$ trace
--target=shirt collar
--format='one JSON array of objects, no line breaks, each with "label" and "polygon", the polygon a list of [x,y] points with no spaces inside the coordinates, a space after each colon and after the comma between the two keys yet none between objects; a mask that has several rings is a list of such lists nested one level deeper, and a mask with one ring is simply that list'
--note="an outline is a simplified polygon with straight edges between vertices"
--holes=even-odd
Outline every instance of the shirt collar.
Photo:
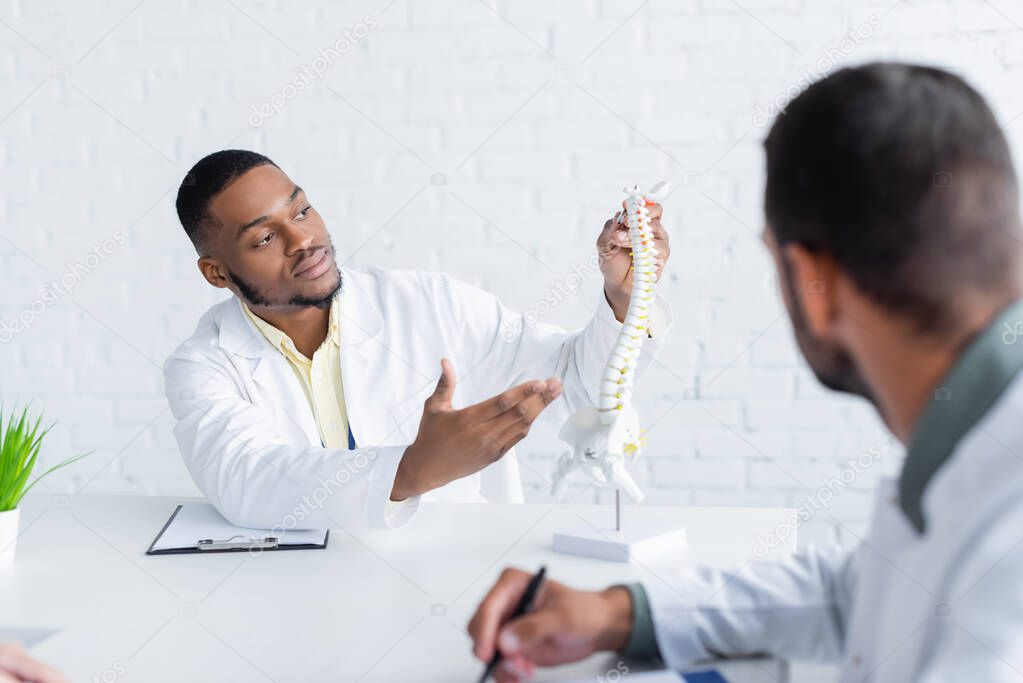
[{"label": "shirt collar", "polygon": [[[293,342],[289,336],[278,328],[254,314],[244,301],[239,300],[242,308],[248,318],[270,343],[272,347],[283,352],[292,352],[301,355],[294,346]],[[340,297],[335,295],[331,303],[328,326],[328,334],[326,340],[340,346],[340,331],[339,327],[340,315]]]},{"label": "shirt collar", "polygon": [[959,442],[984,416],[1023,367],[1023,298],[1002,311],[993,322],[972,340],[937,387],[913,428],[899,482],[899,505],[919,534],[926,529],[921,500],[930,481],[951,455]]},{"label": "shirt collar", "polygon": [[262,335],[268,340],[272,347],[279,350],[283,350],[290,339],[285,333],[278,328],[254,314],[244,301],[240,301],[242,309],[248,318]]},{"label": "shirt collar", "polygon": [[331,303],[328,326],[328,339],[338,346],[340,346],[340,310],[341,298],[339,295],[335,295]]}]

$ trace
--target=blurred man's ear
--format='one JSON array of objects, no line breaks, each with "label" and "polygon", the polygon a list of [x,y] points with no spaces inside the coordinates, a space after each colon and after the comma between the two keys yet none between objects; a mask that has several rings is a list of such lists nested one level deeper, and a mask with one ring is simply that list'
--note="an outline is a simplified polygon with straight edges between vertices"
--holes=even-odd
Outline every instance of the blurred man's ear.
[{"label": "blurred man's ear", "polygon": [[782,268],[786,271],[792,304],[802,310],[807,330],[816,338],[828,340],[833,339],[835,331],[834,326],[838,315],[837,304],[837,296],[839,272],[833,260],[825,254],[811,251],[800,245],[790,243],[781,248],[780,256]]}]

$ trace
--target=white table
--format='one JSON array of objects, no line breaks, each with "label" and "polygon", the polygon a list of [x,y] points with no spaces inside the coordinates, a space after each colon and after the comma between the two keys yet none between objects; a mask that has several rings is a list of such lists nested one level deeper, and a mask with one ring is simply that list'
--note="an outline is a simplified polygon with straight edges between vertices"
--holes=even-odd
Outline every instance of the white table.
[{"label": "white table", "polygon": [[[36,495],[25,500],[16,566],[0,572],[0,626],[57,627],[61,632],[34,648],[33,654],[61,668],[75,681],[131,682],[234,681],[316,682],[321,681],[472,681],[483,669],[471,655],[465,624],[502,567],[511,564],[532,570],[545,563],[551,576],[587,588],[628,580],[658,581],[658,567],[629,565],[556,555],[550,549],[553,530],[582,516],[595,521],[608,518],[614,511],[593,506],[426,504],[407,526],[393,531],[332,532],[328,550],[198,555],[145,556],[146,547],[182,498]],[[723,565],[743,563],[752,557],[755,534],[766,535],[785,522],[789,509],[629,508],[631,517],[647,514],[675,520],[689,530],[687,560]],[[784,664],[759,660],[726,666],[731,681],[775,682],[783,678]],[[605,655],[572,667],[545,671],[538,681],[606,673],[618,661]]]}]

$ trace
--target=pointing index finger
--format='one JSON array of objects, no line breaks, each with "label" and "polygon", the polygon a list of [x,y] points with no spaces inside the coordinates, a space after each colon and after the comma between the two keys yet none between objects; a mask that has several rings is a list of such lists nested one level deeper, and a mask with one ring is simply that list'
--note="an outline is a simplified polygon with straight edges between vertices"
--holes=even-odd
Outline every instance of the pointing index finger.
[{"label": "pointing index finger", "polygon": [[546,382],[535,380],[518,385],[482,402],[468,408],[476,413],[478,418],[482,421],[490,420],[514,408],[523,401],[546,390]]}]

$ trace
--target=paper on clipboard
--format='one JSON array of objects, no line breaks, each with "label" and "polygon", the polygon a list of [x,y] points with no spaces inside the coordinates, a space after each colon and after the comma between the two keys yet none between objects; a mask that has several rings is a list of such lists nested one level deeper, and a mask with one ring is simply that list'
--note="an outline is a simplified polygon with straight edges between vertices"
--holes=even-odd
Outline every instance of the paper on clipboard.
[{"label": "paper on clipboard", "polygon": [[281,547],[296,546],[313,546],[322,547],[326,542],[328,531],[323,529],[315,530],[256,529],[236,526],[229,523],[211,504],[203,503],[182,504],[164,530],[153,543],[149,551],[150,553],[175,550],[194,549],[199,541],[204,540],[225,541],[231,539],[242,541],[260,541],[271,536],[275,537]]}]

